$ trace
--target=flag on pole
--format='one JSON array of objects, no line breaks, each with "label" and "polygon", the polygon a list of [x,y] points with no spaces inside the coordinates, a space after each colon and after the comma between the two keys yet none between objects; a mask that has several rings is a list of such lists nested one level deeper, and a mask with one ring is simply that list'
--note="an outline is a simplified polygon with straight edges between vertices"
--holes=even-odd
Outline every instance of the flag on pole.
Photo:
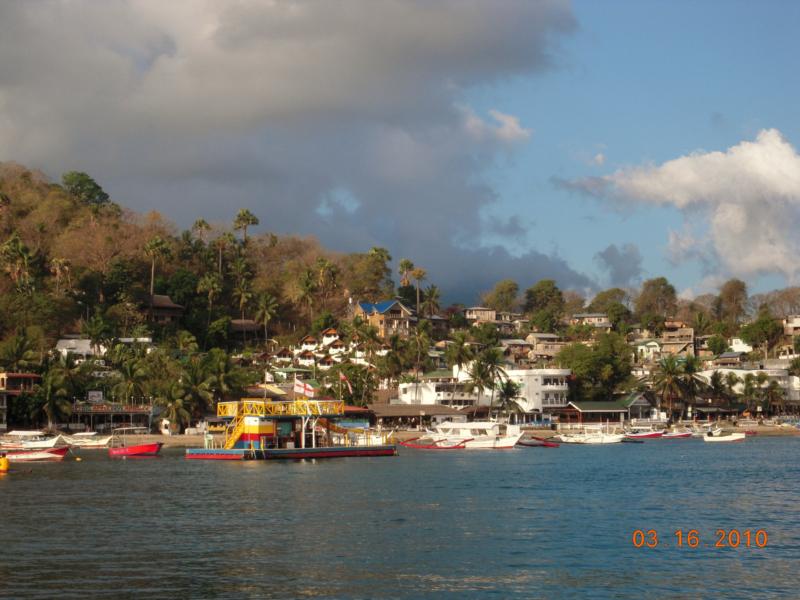
[{"label": "flag on pole", "polygon": [[348,379],[344,373],[340,371],[339,376],[340,381],[341,381],[345,382],[347,386],[350,393],[350,394],[354,393],[351,385]]}]

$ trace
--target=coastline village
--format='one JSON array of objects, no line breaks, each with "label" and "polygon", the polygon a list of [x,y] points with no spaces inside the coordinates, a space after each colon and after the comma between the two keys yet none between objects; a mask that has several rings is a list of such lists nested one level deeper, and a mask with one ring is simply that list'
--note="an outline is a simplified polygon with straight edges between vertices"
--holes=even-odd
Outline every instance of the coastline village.
[{"label": "coastline village", "polygon": [[[312,239],[247,234],[260,220],[248,210],[240,210],[232,227],[198,220],[191,230],[179,233],[157,213],[140,216],[121,209],[86,173],[66,173],[60,185],[16,164],[0,164],[0,198],[2,202],[3,340],[0,346],[0,431],[39,429],[77,434],[131,428],[165,435],[200,434],[206,447],[231,450],[249,440],[291,447],[353,441],[352,432],[378,431],[384,445],[390,433],[398,439],[448,423],[496,423],[563,431],[593,426],[662,428],[707,423],[792,425],[800,408],[800,294],[795,287],[750,297],[745,283],[732,278],[715,293],[683,301],[665,278],[646,279],[638,290],[611,288],[585,297],[544,278],[523,291],[515,280],[503,280],[482,295],[480,306],[445,305],[425,269],[404,257],[393,270],[391,253],[383,247],[348,256],[327,251]],[[293,419],[281,426],[280,416]]]}]

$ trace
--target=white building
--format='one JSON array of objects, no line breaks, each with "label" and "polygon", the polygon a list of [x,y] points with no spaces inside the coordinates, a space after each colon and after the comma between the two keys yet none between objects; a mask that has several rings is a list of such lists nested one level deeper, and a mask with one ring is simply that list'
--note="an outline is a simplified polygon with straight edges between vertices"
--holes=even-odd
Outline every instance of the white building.
[{"label": "white building", "polygon": [[[468,368],[460,370],[456,380],[456,369],[454,368],[453,377],[447,376],[427,378],[417,383],[400,383],[398,401],[402,404],[440,404],[458,407],[475,406],[489,406],[491,402],[491,390],[483,389],[472,389],[469,383]],[[569,380],[572,371],[568,369],[505,369],[509,379],[520,385],[520,392],[516,402],[525,413],[545,413],[553,409],[566,407],[568,402]]]},{"label": "white building", "polygon": [[741,394],[744,389],[744,380],[747,375],[751,374],[755,377],[762,372],[766,374],[767,380],[763,387],[768,386],[771,381],[776,381],[783,391],[787,402],[796,403],[800,400],[800,378],[789,375],[788,369],[776,368],[733,368],[721,367],[719,368],[702,371],[699,373],[708,383],[712,374],[717,370],[725,378],[729,372],[735,373],[739,379],[739,383],[734,386],[734,392]]}]

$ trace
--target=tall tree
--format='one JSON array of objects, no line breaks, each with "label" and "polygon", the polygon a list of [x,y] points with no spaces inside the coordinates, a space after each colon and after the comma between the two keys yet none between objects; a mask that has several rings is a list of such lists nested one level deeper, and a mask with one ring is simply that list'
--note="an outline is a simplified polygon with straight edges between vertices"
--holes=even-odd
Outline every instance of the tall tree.
[{"label": "tall tree", "polygon": [[213,308],[214,300],[222,291],[222,281],[220,276],[216,273],[207,273],[198,281],[197,292],[200,293],[206,294],[208,312],[207,325],[210,324]]},{"label": "tall tree", "polygon": [[484,294],[481,302],[486,306],[497,311],[510,312],[514,310],[518,304],[519,286],[517,282],[512,279],[505,279],[496,283],[494,289]]},{"label": "tall tree", "polygon": [[563,294],[554,281],[550,279],[543,279],[525,291],[524,311],[530,315],[532,324],[540,331],[547,332],[554,332],[563,314],[564,304]]},{"label": "tall tree", "polygon": [[677,295],[674,287],[673,287],[664,276],[652,279],[646,280],[643,284],[640,292],[635,302],[636,313],[640,316],[650,314],[663,318],[670,316],[674,313],[677,303]]},{"label": "tall tree", "polygon": [[659,361],[658,368],[653,380],[653,388],[660,396],[663,404],[668,406],[669,414],[669,418],[672,419],[675,399],[681,397],[682,391],[682,372],[680,364],[672,354]]},{"label": "tall tree", "polygon": [[430,285],[424,292],[424,299],[422,305],[422,310],[428,317],[432,317],[439,311],[441,298],[439,288],[434,285]]},{"label": "tall tree", "polygon": [[243,233],[243,242],[247,243],[247,228],[250,226],[255,226],[259,224],[259,220],[252,212],[247,209],[240,209],[234,221],[234,230],[241,230]]},{"label": "tall tree", "polygon": [[446,346],[445,353],[445,359],[450,368],[456,367],[455,381],[452,392],[451,400],[452,405],[455,395],[455,391],[458,384],[459,376],[464,366],[473,360],[474,354],[473,346],[469,343],[467,333],[462,331],[458,331],[452,337],[452,341]]},{"label": "tall tree", "polygon": [[400,275],[400,282],[401,286],[406,286],[410,285],[410,278],[411,274],[415,267],[412,261],[406,258],[404,258],[399,261],[398,266],[398,271]]},{"label": "tall tree", "polygon": [[425,269],[419,267],[415,267],[411,273],[411,277],[415,280],[416,288],[416,312],[418,316],[420,313],[420,283],[426,279],[427,273]]},{"label": "tall tree", "polygon": [[62,185],[69,193],[82,202],[89,205],[101,205],[109,202],[109,196],[96,181],[84,172],[72,171],[62,174]]},{"label": "tall tree", "polygon": [[206,220],[201,218],[195,221],[192,227],[192,231],[197,238],[205,245],[206,241],[206,237],[211,230],[211,226],[209,224]]},{"label": "tall tree", "polygon": [[147,242],[144,248],[146,254],[151,260],[150,291],[151,303],[152,306],[152,299],[154,292],[154,283],[156,260],[168,258],[171,252],[168,244],[161,236],[155,236]]},{"label": "tall tree", "polygon": [[255,321],[264,326],[264,342],[267,343],[268,339],[268,326],[271,320],[277,315],[279,306],[277,299],[270,294],[266,293],[259,296],[255,314]]},{"label": "tall tree", "polygon": [[719,310],[720,314],[723,319],[737,324],[745,314],[747,309],[748,295],[746,283],[738,279],[730,279],[721,286],[719,296]]}]

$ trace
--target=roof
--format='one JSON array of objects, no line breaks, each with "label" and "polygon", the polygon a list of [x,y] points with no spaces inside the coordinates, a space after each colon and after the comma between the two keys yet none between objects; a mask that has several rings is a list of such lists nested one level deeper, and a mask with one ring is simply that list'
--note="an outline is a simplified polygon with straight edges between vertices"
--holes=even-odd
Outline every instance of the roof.
[{"label": "roof", "polygon": [[742,352],[724,352],[717,357],[721,359],[729,358],[733,358],[737,359],[744,355],[746,353]]},{"label": "roof", "polygon": [[255,331],[260,330],[260,325],[251,319],[232,319],[230,322],[231,330],[235,332],[240,331]]},{"label": "roof", "polygon": [[358,304],[364,313],[369,314],[382,314],[386,312],[396,305],[400,305],[401,309],[411,314],[411,310],[399,301],[394,299],[376,303],[372,303],[364,301],[360,301]]},{"label": "roof", "polygon": [[653,406],[648,398],[646,393],[642,392],[632,392],[627,395],[616,400],[617,404],[623,407],[628,408],[640,400],[644,400],[647,404]]},{"label": "roof", "polygon": [[164,295],[154,294],[151,298],[152,307],[157,308],[178,309],[182,310],[184,307],[181,305],[174,303],[168,295]]},{"label": "roof", "polygon": [[411,417],[449,415],[461,415],[465,414],[454,408],[449,406],[434,404],[368,404],[368,408],[374,412],[377,417]]},{"label": "roof", "polygon": [[578,313],[573,315],[573,318],[586,318],[597,317],[608,318],[608,315],[605,313]]},{"label": "roof", "polygon": [[329,327],[331,328],[327,328],[320,333],[324,336],[329,335],[338,335],[338,330],[333,327]]},{"label": "roof", "polygon": [[573,407],[581,413],[594,412],[625,412],[628,410],[619,403],[615,401],[602,401],[580,402],[570,401],[569,405]]}]

